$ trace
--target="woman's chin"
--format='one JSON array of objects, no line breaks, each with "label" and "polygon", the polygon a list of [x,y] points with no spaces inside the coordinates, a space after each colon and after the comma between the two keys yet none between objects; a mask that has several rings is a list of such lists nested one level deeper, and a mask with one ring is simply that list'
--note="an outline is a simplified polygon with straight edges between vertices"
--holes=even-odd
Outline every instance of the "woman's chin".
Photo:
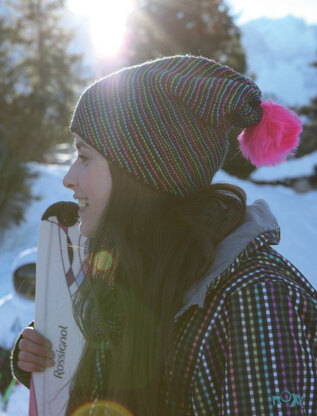
[{"label": "woman's chin", "polygon": [[89,223],[88,225],[86,221],[80,221],[79,228],[79,233],[85,237],[90,238],[93,234],[93,229],[92,231],[90,226],[89,228]]}]

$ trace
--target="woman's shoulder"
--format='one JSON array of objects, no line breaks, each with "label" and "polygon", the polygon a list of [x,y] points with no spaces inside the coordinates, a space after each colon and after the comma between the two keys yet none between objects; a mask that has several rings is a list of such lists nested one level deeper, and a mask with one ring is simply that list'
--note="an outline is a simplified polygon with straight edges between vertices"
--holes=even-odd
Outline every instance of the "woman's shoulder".
[{"label": "woman's shoulder", "polygon": [[199,328],[202,333],[207,331],[218,319],[227,314],[232,304],[238,298],[241,303],[250,301],[251,297],[257,297],[257,302],[261,303],[265,303],[267,290],[271,293],[276,292],[278,296],[288,300],[289,304],[298,309],[303,304],[310,305],[311,312],[317,314],[317,292],[300,271],[288,260],[275,250],[268,246],[258,250],[254,251],[252,255],[246,257],[230,267],[215,279],[211,283],[206,292],[203,305],[192,305],[181,314],[177,320],[179,328],[194,331],[194,328]]},{"label": "woman's shoulder", "polygon": [[232,267],[212,282],[206,294],[204,305],[205,310],[211,304],[216,301],[225,305],[229,301],[231,297],[245,292],[246,288],[253,290],[258,287],[269,287],[273,288],[278,287],[285,292],[285,294],[292,292],[305,297],[311,299],[313,303],[317,304],[317,293],[315,289],[300,271],[287,259],[271,247],[267,246],[255,251],[252,255],[240,260],[237,265]]},{"label": "woman's shoulder", "polygon": [[177,316],[177,321],[193,321],[197,322],[200,320],[208,321],[216,319],[220,312],[227,308],[233,298],[261,288],[260,294],[263,294],[264,287],[270,290],[277,289],[295,301],[298,296],[305,302],[309,302],[317,306],[317,293],[315,289],[300,271],[288,260],[270,246],[265,245],[252,250],[245,250],[235,260],[230,266],[209,283],[208,287],[199,288],[201,294],[194,293],[193,299],[189,303],[189,307],[183,308]]},{"label": "woman's shoulder", "polygon": [[295,313],[310,326],[312,332],[317,331],[317,292],[297,268],[281,255],[270,247],[266,247],[265,249],[255,252],[253,256],[247,258],[235,268],[233,267],[213,281],[206,295],[203,307],[194,304],[190,307],[176,320],[176,336],[178,344],[184,349],[184,339],[191,351],[195,344],[198,352],[201,345],[217,330],[226,331],[232,319],[239,320],[239,316],[244,319],[245,310],[257,308],[264,309],[278,308],[279,313]]}]

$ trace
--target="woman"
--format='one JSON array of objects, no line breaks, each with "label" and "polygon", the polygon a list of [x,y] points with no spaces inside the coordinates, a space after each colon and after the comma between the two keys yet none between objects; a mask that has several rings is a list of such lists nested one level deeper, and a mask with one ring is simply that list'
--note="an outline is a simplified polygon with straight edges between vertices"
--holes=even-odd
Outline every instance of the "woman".
[{"label": "woman", "polygon": [[[262,102],[260,90],[253,82],[229,68],[206,58],[187,56],[174,56],[124,69],[97,82],[88,88],[80,99],[73,117],[71,129],[76,138],[78,157],[64,179],[64,185],[71,189],[79,203],[80,232],[89,238],[88,274],[74,305],[75,316],[86,338],[86,347],[70,388],[69,415],[83,403],[101,400],[112,400],[126,407],[135,415],[282,415],[316,414],[316,292],[296,268],[269,246],[279,242],[279,226],[264,200],[247,207],[245,194],[239,187],[223,184],[211,184],[212,178],[225,159],[230,128],[244,130],[239,137],[243,154],[256,165],[280,163],[297,146],[302,124],[295,114],[278,105]],[[42,371],[53,363],[48,341],[31,328],[26,328],[17,344],[13,362],[16,375],[26,382],[31,371]],[[96,266],[95,259],[99,252],[107,253],[111,260],[102,268]]]}]

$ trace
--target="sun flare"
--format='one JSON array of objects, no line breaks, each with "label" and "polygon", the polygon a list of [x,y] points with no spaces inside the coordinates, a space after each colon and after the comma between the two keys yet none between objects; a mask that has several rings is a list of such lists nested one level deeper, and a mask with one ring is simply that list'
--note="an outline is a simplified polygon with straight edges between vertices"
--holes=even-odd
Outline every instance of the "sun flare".
[{"label": "sun flare", "polygon": [[127,18],[132,9],[133,0],[88,0],[69,0],[68,2],[70,10],[76,14],[87,18],[89,22],[89,30],[94,51],[95,54],[100,57],[110,57],[115,55],[120,49],[125,31]]}]

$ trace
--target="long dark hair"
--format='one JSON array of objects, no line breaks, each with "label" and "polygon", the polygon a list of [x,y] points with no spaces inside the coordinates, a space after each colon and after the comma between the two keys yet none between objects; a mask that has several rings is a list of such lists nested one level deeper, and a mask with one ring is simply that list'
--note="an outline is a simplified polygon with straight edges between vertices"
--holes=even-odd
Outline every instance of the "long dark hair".
[{"label": "long dark hair", "polygon": [[129,409],[135,416],[146,415],[154,416],[162,413],[163,406],[161,393],[166,387],[167,375],[173,364],[173,324],[176,313],[182,306],[183,297],[187,289],[206,274],[213,261],[215,249],[218,243],[241,223],[245,215],[246,197],[243,189],[227,184],[213,184],[206,188],[183,198],[156,192],[139,183],[119,168],[110,163],[113,184],[111,196],[94,237],[90,242],[88,258],[89,274],[77,296],[74,306],[75,317],[86,338],[86,347],[80,364],[70,386],[70,398],[67,412],[68,416],[82,404],[97,398],[119,403]]}]

